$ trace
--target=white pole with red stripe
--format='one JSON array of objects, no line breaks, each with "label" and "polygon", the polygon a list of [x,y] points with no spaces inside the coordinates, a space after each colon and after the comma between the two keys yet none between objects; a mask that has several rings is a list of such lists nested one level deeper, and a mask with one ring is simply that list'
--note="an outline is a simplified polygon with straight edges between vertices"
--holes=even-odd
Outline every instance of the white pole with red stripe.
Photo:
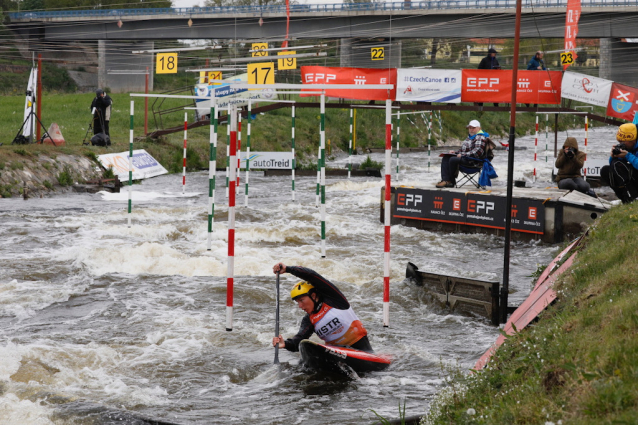
[{"label": "white pole with red stripe", "polygon": [[390,278],[390,246],[391,190],[391,172],[392,134],[391,111],[391,101],[389,98],[386,102],[385,149],[385,179],[384,224],[384,277],[383,300],[383,323],[384,327],[389,327],[389,300]]},{"label": "white pole with red stripe", "polygon": [[237,159],[236,164],[237,168],[236,173],[236,194],[240,194],[240,163],[241,141],[241,131],[242,119],[241,110],[238,111],[237,135],[237,146],[236,153]]},{"label": "white pole with red stripe", "polygon": [[585,116],[585,133],[584,148],[583,152],[585,153],[584,163],[583,164],[583,172],[584,180],[588,179],[587,178],[587,165],[586,167],[587,155],[588,135],[588,116]]},{"label": "white pole with red stripe", "polygon": [[185,194],[186,176],[186,172],[187,150],[187,117],[188,113],[185,113],[184,128],[184,133],[183,154],[183,188],[182,192],[183,196]]},{"label": "white pole with red stripe", "polygon": [[233,106],[230,116],[230,138],[229,143],[230,151],[229,164],[232,164],[229,168],[229,185],[228,230],[228,251],[227,274],[227,297],[226,320],[226,331],[232,331],[233,325],[233,300],[234,278],[234,259],[235,237],[235,224],[236,176],[236,167],[237,127],[237,117],[236,108]]},{"label": "white pole with red stripe", "polygon": [[539,118],[537,114],[536,118],[535,127],[535,134],[534,155],[534,161],[533,178],[533,182],[536,182],[537,176],[536,168],[537,158],[538,135],[539,125]]}]

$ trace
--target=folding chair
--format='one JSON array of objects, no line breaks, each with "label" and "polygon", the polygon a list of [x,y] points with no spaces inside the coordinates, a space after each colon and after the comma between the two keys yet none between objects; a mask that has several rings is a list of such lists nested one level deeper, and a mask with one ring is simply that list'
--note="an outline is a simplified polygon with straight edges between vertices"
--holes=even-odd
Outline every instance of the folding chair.
[{"label": "folding chair", "polygon": [[473,167],[469,167],[461,165],[459,168],[459,173],[461,177],[457,182],[455,187],[460,188],[468,183],[472,183],[477,189],[485,189],[485,187],[479,184],[477,179],[480,175],[482,169],[482,165],[477,168]]},{"label": "folding chair", "polygon": [[456,187],[459,188],[470,182],[478,189],[482,189],[485,190],[487,186],[491,186],[491,179],[498,177],[489,159],[469,158],[476,162],[477,166],[473,167],[463,166],[464,165],[459,166],[459,172],[462,176],[460,180],[457,182]]}]

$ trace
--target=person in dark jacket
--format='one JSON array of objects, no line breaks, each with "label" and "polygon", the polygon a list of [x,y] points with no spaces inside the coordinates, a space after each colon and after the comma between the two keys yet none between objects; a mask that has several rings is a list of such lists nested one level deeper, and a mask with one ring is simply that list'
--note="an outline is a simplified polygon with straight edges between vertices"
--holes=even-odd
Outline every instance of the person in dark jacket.
[{"label": "person in dark jacket", "polygon": [[367,332],[353,310],[343,293],[332,283],[311,269],[295,266],[287,266],[282,263],[277,263],[273,268],[274,274],[282,274],[287,272],[303,280],[294,285],[291,291],[291,297],[306,314],[303,318],[298,332],[294,337],[284,340],[282,335],[273,338],[272,345],[295,352],[299,350],[300,342],[315,333],[328,345],[347,347],[369,352],[373,351],[367,336]]},{"label": "person in dark jacket", "polygon": [[496,56],[497,52],[493,47],[488,50],[488,55],[482,59],[477,69],[502,69]]},{"label": "person in dark jacket", "polygon": [[616,135],[616,140],[620,143],[612,149],[609,161],[610,165],[601,167],[601,179],[608,183],[622,203],[630,203],[638,197],[638,130],[635,124],[627,123],[620,126]]},{"label": "person in dark jacket", "polygon": [[535,55],[528,63],[527,70],[546,70],[545,64],[543,60],[543,55],[545,54],[541,51],[537,51]]},{"label": "person in dark jacket", "polygon": [[569,190],[576,190],[583,193],[590,194],[590,185],[582,177],[581,172],[586,156],[584,152],[579,151],[577,140],[573,137],[567,137],[560,152],[554,164],[558,169],[558,173],[556,177],[556,181],[560,189]]},{"label": "person in dark jacket", "polygon": [[94,134],[103,133],[110,137],[109,130],[109,124],[111,111],[112,99],[101,89],[96,89],[96,96],[93,100],[90,108],[93,115],[93,130]]}]

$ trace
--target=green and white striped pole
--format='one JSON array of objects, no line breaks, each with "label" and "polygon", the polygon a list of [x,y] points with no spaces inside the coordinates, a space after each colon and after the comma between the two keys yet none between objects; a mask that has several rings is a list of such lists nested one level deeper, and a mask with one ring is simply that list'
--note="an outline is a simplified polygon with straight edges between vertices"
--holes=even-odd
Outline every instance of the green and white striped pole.
[{"label": "green and white striped pole", "polygon": [[215,91],[214,89],[211,90],[210,125],[209,131],[210,129],[209,181],[209,197],[208,220],[208,227],[207,250],[210,251],[212,244],[212,237],[214,217],[214,209],[215,189],[217,145],[218,112],[217,105],[217,100],[215,96]]},{"label": "green and white striped pole", "polygon": [[400,180],[400,162],[399,158],[400,144],[400,113],[397,113],[396,118],[396,145],[397,149],[396,160],[396,175],[397,181]]},{"label": "green and white striped pole", "polygon": [[352,156],[353,134],[353,110],[351,107],[350,112],[350,133],[349,146],[348,167],[348,179],[352,178],[351,177],[352,163]]},{"label": "green and white striped pole", "polygon": [[133,169],[133,151],[134,129],[134,101],[131,101],[130,106],[130,137],[129,160],[129,179],[128,202],[128,228],[132,227],[131,226],[132,200],[132,185],[133,177],[132,179]]},{"label": "green and white striped pole", "polygon": [[321,257],[325,259],[326,255],[325,239],[326,235],[326,217],[325,194],[325,167],[326,163],[325,156],[325,91],[322,90],[320,108],[320,145],[321,155],[320,159],[321,169],[321,208],[320,212],[321,218]]},{"label": "green and white striped pole", "polygon": [[428,129],[428,146],[432,144],[432,130],[433,112],[431,111],[429,112]]},{"label": "green and white striped pole", "polygon": [[545,147],[545,152],[546,162],[548,162],[548,127],[549,123],[548,114],[546,114],[546,118],[545,135],[546,144]]},{"label": "green and white striped pole", "polygon": [[292,194],[292,201],[295,202],[295,170],[296,166],[295,137],[295,103],[292,106],[291,118],[292,118],[291,138],[292,154],[292,168],[291,172]]},{"label": "green and white striped pole", "polygon": [[442,113],[439,109],[438,113],[438,117],[439,129],[440,133],[439,134],[439,139],[442,140],[443,140],[443,136],[442,117]]},{"label": "green and white striped pole", "polygon": [[316,196],[316,207],[319,208],[320,199],[320,195],[321,173],[321,145],[319,145],[318,149],[317,170],[317,175]]},{"label": "green and white striped pole", "polygon": [[249,187],[250,160],[250,146],[251,148],[250,141],[251,137],[252,109],[252,101],[250,98],[248,101],[247,130],[246,153],[246,161],[245,196],[245,207],[248,207]]}]

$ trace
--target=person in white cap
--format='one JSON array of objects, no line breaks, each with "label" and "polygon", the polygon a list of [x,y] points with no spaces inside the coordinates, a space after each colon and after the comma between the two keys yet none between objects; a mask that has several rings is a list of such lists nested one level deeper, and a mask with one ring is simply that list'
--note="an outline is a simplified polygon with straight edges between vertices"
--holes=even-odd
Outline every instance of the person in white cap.
[{"label": "person in white cap", "polygon": [[468,136],[462,145],[459,151],[451,151],[442,158],[441,169],[441,181],[436,184],[436,188],[455,187],[460,165],[471,167],[480,167],[482,163],[471,158],[482,159],[486,156],[487,150],[487,141],[489,134],[483,131],[479,120],[471,120],[466,127],[468,130]]}]

